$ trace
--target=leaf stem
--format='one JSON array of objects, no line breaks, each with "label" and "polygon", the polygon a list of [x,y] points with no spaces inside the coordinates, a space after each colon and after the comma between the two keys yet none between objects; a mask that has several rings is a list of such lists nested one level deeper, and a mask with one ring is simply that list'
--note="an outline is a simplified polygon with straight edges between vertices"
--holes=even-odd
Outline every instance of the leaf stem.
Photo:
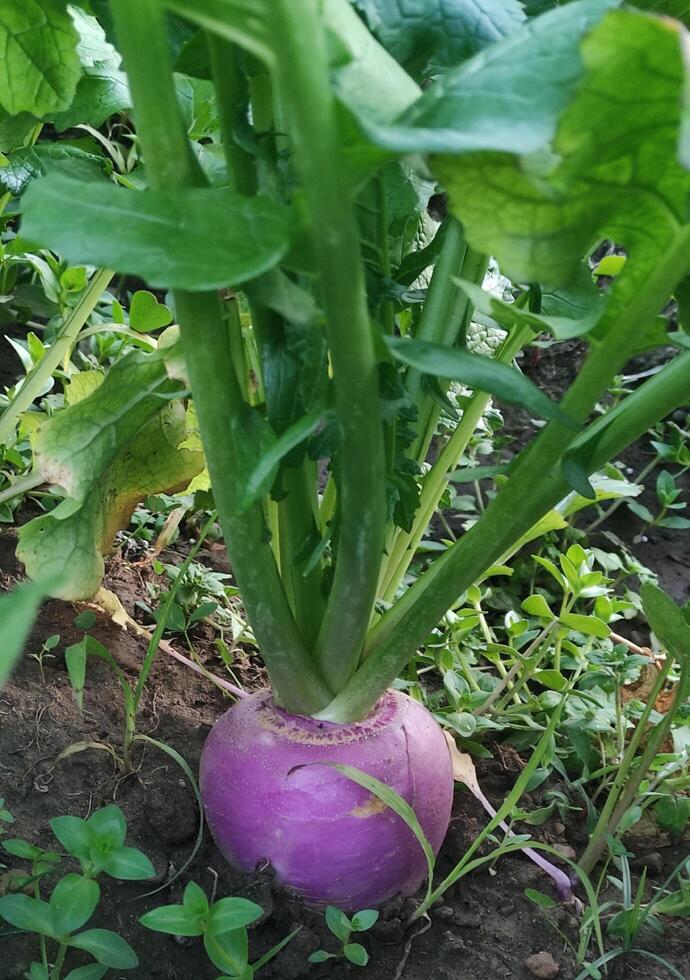
[{"label": "leaf stem", "polygon": [[[237,449],[230,421],[246,408],[232,361],[229,336],[216,293],[174,292],[174,299],[181,331],[181,337],[214,493],[233,570],[252,626],[270,673],[276,699],[292,712],[307,714],[323,706],[328,697],[328,689],[316,670],[297,630],[268,540],[263,512],[258,504],[242,515],[238,512],[236,474]],[[154,0],[117,0],[112,4],[119,41],[127,65],[138,130],[152,188],[183,189],[204,182],[197,163],[191,151],[175,94],[164,9]]]},{"label": "leaf stem", "polygon": [[[586,444],[587,434],[577,439],[575,430],[554,419],[519,456],[507,482],[492,501],[479,522],[474,525],[419,578],[398,604],[396,625],[384,641],[362,665],[346,687],[320,716],[329,720],[363,718],[460,593],[468,587],[569,491],[562,469],[562,460],[570,447]],[[609,383],[628,360],[640,324],[656,316],[687,267],[690,229],[678,229],[672,246],[630,301],[620,305],[612,292],[613,304],[604,313],[584,365],[561,405],[568,417],[583,425]],[[606,426],[606,415],[591,426],[588,435],[594,434],[586,469],[593,472],[689,397],[690,389],[687,354],[683,354],[614,409]]]},{"label": "leaf stem", "polygon": [[339,536],[334,579],[315,654],[328,685],[339,690],[357,667],[374,602],[383,545],[385,510],[384,485],[385,461],[378,386],[378,368],[367,308],[358,230],[338,133],[334,101],[330,87],[326,36],[320,21],[318,0],[276,0],[272,7],[271,23],[275,38],[276,81],[291,133],[295,164],[302,181],[320,275],[340,437]]},{"label": "leaf stem", "polygon": [[45,482],[44,478],[37,472],[35,471],[17,480],[8,487],[0,492],[0,504],[1,504],[19,495],[26,493]]},{"label": "leaf stem", "polygon": [[68,356],[77,340],[79,334],[112,279],[114,272],[108,269],[98,269],[92,278],[77,305],[66,318],[53,344],[25,378],[21,386],[0,419],[0,445],[5,444],[12,438],[18,417],[30,407],[63,359]]}]

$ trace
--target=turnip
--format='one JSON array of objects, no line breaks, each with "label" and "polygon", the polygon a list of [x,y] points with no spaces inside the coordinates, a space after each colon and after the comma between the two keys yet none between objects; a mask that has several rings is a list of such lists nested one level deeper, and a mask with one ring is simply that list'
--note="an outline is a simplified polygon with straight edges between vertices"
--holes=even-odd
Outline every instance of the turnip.
[{"label": "turnip", "polygon": [[440,727],[423,705],[399,692],[387,692],[364,722],[337,725],[287,713],[273,704],[270,692],[261,692],[239,702],[216,723],[206,743],[201,764],[201,785],[208,821],[220,849],[234,866],[250,872],[262,861],[269,860],[280,880],[312,903],[336,905],[346,910],[375,906],[398,894],[413,895],[427,874],[427,863],[420,845],[404,821],[375,796],[323,763],[346,763],[385,782],[412,806],[434,851],[438,851],[448,827],[453,788],[450,754]]},{"label": "turnip", "polygon": [[[601,0],[577,0],[535,18],[519,35],[429,80],[426,91],[381,47],[347,0],[110,0],[115,30],[126,68],[145,175],[125,188],[49,174],[26,193],[21,235],[43,245],[65,242],[71,260],[149,276],[170,293],[180,332],[180,352],[160,343],[155,354],[185,386],[155,398],[191,396],[233,573],[272,691],[243,700],[217,723],[203,755],[202,790],[211,826],[222,851],[241,869],[268,858],[282,880],[312,902],[366,907],[414,890],[426,872],[421,849],[397,815],[326,764],[341,762],[380,778],[412,805],[433,848],[439,848],[448,820],[452,783],[448,753],[436,724],[421,705],[398,693],[386,693],[457,600],[523,543],[543,533],[542,519],[571,492],[595,499],[587,477],[690,397],[689,350],[601,415],[608,385],[649,341],[646,331],[687,273],[690,227],[686,221],[689,179],[679,160],[683,82],[682,29],[626,9],[608,15]],[[493,395],[546,418],[532,444],[517,455],[478,518],[410,584],[406,574],[452,474],[465,455]],[[589,352],[560,407],[511,364],[517,353],[545,330],[562,339],[589,335]],[[553,300],[582,277],[582,256],[592,242],[620,231],[631,254],[608,294]],[[192,147],[175,68],[198,55],[201,85],[194,87],[194,106],[211,83],[218,117],[212,145]],[[451,211],[421,258],[411,245],[432,186],[411,170],[422,162],[422,175],[443,181]],[[468,389],[440,452],[428,453],[452,378]],[[488,254],[517,285],[512,303],[481,295]],[[640,125],[637,101],[617,80],[641,75],[664,112]],[[475,300],[502,328],[482,353],[470,350]],[[169,12],[205,32],[180,52],[171,42]],[[126,433],[136,430],[138,394],[106,414]],[[86,547],[80,539],[44,552],[79,560]],[[112,446],[101,438],[103,473],[111,473]],[[408,288],[433,266],[427,293]],[[654,72],[645,56],[653,49],[669,72]],[[602,159],[616,176],[615,194],[602,179]],[[543,66],[545,85],[533,85],[534,65]],[[97,481],[90,476],[80,491],[87,500]],[[403,32],[396,4],[383,4]],[[90,434],[96,421],[72,431]]]}]

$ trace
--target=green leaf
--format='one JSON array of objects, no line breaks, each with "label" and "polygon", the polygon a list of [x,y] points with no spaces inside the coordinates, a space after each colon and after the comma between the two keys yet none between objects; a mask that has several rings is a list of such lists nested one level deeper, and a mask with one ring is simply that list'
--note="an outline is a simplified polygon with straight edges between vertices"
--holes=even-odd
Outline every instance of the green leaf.
[{"label": "green leaf", "polygon": [[325,921],[330,931],[343,943],[347,942],[352,931],[352,924],[346,914],[341,910],[334,906],[328,905],[325,911]]},{"label": "green leaf", "polygon": [[[272,439],[267,435],[257,441],[252,440],[250,427],[245,426],[242,435],[253,465],[244,479],[239,481],[240,489],[237,511],[244,512],[267,493],[275,479],[280,461],[297,446],[304,442],[318,427],[324,416],[324,410],[320,408],[309,413],[294,423],[277,438]],[[264,439],[268,444],[259,457],[257,462],[253,462],[261,450],[261,443]],[[234,417],[231,425],[236,426]],[[265,430],[265,426],[260,427]]]},{"label": "green leaf", "polygon": [[392,55],[410,70],[422,70],[429,66],[454,67],[460,62],[480,50],[513,33],[525,20],[524,7],[516,0],[429,0],[423,3],[410,3],[403,0],[355,0],[355,4],[365,16],[370,29]]},{"label": "green leaf", "polygon": [[151,332],[169,325],[173,318],[171,311],[166,305],[159,303],[154,294],[145,290],[138,290],[132,297],[129,314],[129,324],[131,328],[139,332]]},{"label": "green leaf", "polygon": [[186,936],[201,936],[204,931],[204,925],[199,914],[181,905],[162,906],[144,914],[139,920],[146,927],[153,930],[173,935]]},{"label": "green leaf", "polygon": [[111,852],[103,863],[103,870],[111,877],[122,880],[144,880],[155,876],[155,870],[149,858],[136,848],[121,846]]},{"label": "green leaf", "polygon": [[377,922],[380,914],[379,911],[371,909],[365,909],[356,913],[351,919],[354,931],[367,931]]},{"label": "green leaf", "polygon": [[97,617],[93,611],[88,609],[81,612],[76,618],[75,616],[74,624],[78,629],[87,630],[92,628],[97,623]]},{"label": "green leaf", "polygon": [[610,627],[602,620],[595,616],[589,616],[571,613],[566,613],[559,616],[559,621],[564,625],[575,631],[585,634],[601,638],[606,638],[610,635],[611,631]]},{"label": "green leaf", "polygon": [[21,148],[10,154],[6,163],[0,163],[0,187],[15,196],[19,196],[31,181],[48,173],[57,165],[68,165],[92,179],[100,174],[110,173],[111,167],[106,158],[64,142],[51,143],[43,142],[34,146]]},{"label": "green leaf", "polygon": [[127,827],[126,820],[120,807],[114,804],[109,804],[93,813],[86,821],[88,827],[93,835],[96,845],[105,845],[109,847],[120,847],[125,840]]},{"label": "green leaf", "polygon": [[91,929],[70,938],[69,945],[88,952],[100,963],[108,967],[127,970],[136,968],[139,962],[135,952],[127,942],[115,932],[103,929]]},{"label": "green leaf", "polygon": [[538,906],[545,909],[551,909],[558,906],[558,902],[550,896],[533,889],[526,888],[524,891],[525,896],[532,902]]},{"label": "green leaf", "polygon": [[207,931],[215,935],[220,935],[226,932],[243,928],[254,922],[263,915],[263,910],[259,905],[247,899],[236,897],[228,897],[215,902],[211,907],[208,919]]},{"label": "green leaf", "polygon": [[562,691],[567,685],[567,680],[563,674],[556,670],[552,669],[544,669],[535,671],[534,677],[536,681],[551,690]]},{"label": "green leaf", "polygon": [[55,933],[62,935],[70,933],[84,925],[91,917],[98,903],[100,896],[100,889],[97,881],[75,874],[69,874],[58,882],[51,895],[49,904]]},{"label": "green leaf", "polygon": [[336,954],[330,953],[324,950],[317,950],[310,954],[308,958],[308,962],[313,963],[321,963],[327,961],[327,960],[336,958]]},{"label": "green leaf", "polygon": [[0,596],[0,622],[2,622],[3,640],[0,650],[0,691],[4,686],[16,661],[20,655],[33,623],[45,589],[39,584],[20,585],[14,592]]},{"label": "green leaf", "polygon": [[86,636],[79,643],[69,646],[65,651],[65,658],[69,679],[73,689],[76,702],[80,710],[83,710],[84,692],[86,672],[87,649]]},{"label": "green leaf", "polygon": [[415,368],[422,373],[458,381],[470,387],[491,393],[500,400],[520,406],[548,419],[557,419],[573,428],[577,427],[549,397],[542,392],[525,376],[516,369],[483,356],[466,351],[423,341],[412,341],[392,336],[385,336],[384,341],[396,359]]},{"label": "green leaf", "polygon": [[355,965],[362,966],[366,966],[369,960],[369,955],[366,949],[359,943],[351,943],[345,945],[343,948],[343,952],[346,958]]},{"label": "green leaf", "polygon": [[543,596],[539,594],[535,594],[525,599],[521,604],[522,609],[529,614],[550,620],[553,620],[555,617]]},{"label": "green leaf", "polygon": [[50,980],[48,969],[40,963],[32,962],[29,973],[23,975],[30,980]]},{"label": "green leaf", "polygon": [[85,820],[72,815],[64,815],[50,819],[50,826],[56,838],[69,853],[81,860],[88,860],[91,847],[96,836]]},{"label": "green leaf", "polygon": [[644,583],[640,590],[640,594],[645,615],[650,626],[660,642],[670,654],[682,664],[690,655],[690,626],[685,619],[681,610],[665,592],[650,583]]},{"label": "green leaf", "polygon": [[0,916],[16,928],[46,936],[54,936],[55,932],[53,928],[51,909],[48,903],[25,895],[7,895],[0,898]]},{"label": "green leaf", "polygon": [[38,118],[67,107],[72,99],[80,74],[80,65],[76,49],[78,35],[63,0],[23,0],[20,4],[14,0],[0,0],[0,48],[2,55],[0,62],[0,103],[12,115],[27,111]]},{"label": "green leaf", "polygon": [[88,964],[71,971],[65,976],[64,980],[100,980],[106,973],[108,968],[99,964]]},{"label": "green leaf", "polygon": [[209,910],[209,902],[203,890],[194,881],[190,881],[185,888],[183,895],[183,904],[185,909],[190,913],[201,916],[205,916]]},{"label": "green leaf", "polygon": [[32,578],[53,569],[58,586],[53,590],[57,597],[71,600],[89,598],[99,589],[104,571],[103,555],[110,547],[117,530],[126,526],[137,503],[151,493],[183,491],[204,465],[202,452],[183,448],[189,434],[186,413],[181,403],[167,401],[180,387],[169,380],[160,355],[131,352],[111,367],[104,381],[91,395],[66,408],[41,427],[35,450],[35,463],[46,481],[62,486],[70,498],[50,513],[34,519],[21,528],[18,553]]},{"label": "green leaf", "polygon": [[41,849],[21,839],[7,839],[2,842],[2,847],[5,852],[14,856],[29,860],[39,857],[42,853]]},{"label": "green leaf", "polygon": [[216,967],[233,976],[240,974],[246,968],[248,959],[248,941],[246,929],[239,929],[234,931],[220,934],[208,931],[204,932],[204,946],[210,960]]},{"label": "green leaf", "polygon": [[654,815],[660,827],[676,836],[681,834],[690,821],[690,798],[682,796],[663,796],[656,804],[654,808]]},{"label": "green leaf", "polygon": [[[59,252],[62,257],[75,264],[82,262],[113,268],[120,272],[140,276],[152,285],[192,290],[207,290],[237,284],[257,276],[276,265],[288,248],[287,210],[261,197],[244,197],[222,188],[140,192],[119,188],[106,182],[86,183],[56,172],[32,184],[22,202],[22,235]],[[65,212],[70,214],[69,229],[64,221]]]}]

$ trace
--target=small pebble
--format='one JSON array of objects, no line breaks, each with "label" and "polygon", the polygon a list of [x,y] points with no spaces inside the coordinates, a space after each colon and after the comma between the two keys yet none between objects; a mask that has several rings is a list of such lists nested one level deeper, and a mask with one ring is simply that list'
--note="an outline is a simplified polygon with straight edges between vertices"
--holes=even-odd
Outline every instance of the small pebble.
[{"label": "small pebble", "polygon": [[576,859],[576,853],[575,849],[571,846],[567,844],[555,843],[552,848],[559,853],[565,858],[572,860]]},{"label": "small pebble", "polygon": [[631,864],[632,868],[637,871],[647,870],[650,876],[655,877],[661,877],[663,873],[663,856],[658,852],[650,852],[650,853],[636,856],[632,859]]},{"label": "small pebble", "polygon": [[563,823],[559,822],[555,822],[553,826],[554,833],[558,835],[562,835],[565,831],[565,827]]},{"label": "small pebble", "polygon": [[542,980],[552,980],[559,974],[560,970],[559,966],[554,959],[550,952],[541,951],[532,955],[525,960],[525,965],[532,975]]}]

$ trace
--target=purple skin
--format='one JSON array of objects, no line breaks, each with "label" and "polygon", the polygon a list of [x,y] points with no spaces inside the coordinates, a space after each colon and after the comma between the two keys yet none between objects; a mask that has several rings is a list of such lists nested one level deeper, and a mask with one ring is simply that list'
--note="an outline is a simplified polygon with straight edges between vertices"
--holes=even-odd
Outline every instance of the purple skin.
[{"label": "purple skin", "polygon": [[201,791],[208,822],[218,847],[233,866],[250,873],[264,860],[270,861],[280,881],[314,905],[333,904],[347,911],[378,906],[396,895],[414,895],[428,872],[421,846],[403,820],[375,796],[322,762],[346,764],[368,773],[390,786],[413,807],[434,852],[438,851],[448,828],[453,794],[453,776],[449,751],[440,727],[424,707],[401,692],[387,691],[366,721],[350,724],[335,724],[290,714],[274,706],[269,691],[261,691],[235,704],[213,727],[203,751],[200,770]]}]

